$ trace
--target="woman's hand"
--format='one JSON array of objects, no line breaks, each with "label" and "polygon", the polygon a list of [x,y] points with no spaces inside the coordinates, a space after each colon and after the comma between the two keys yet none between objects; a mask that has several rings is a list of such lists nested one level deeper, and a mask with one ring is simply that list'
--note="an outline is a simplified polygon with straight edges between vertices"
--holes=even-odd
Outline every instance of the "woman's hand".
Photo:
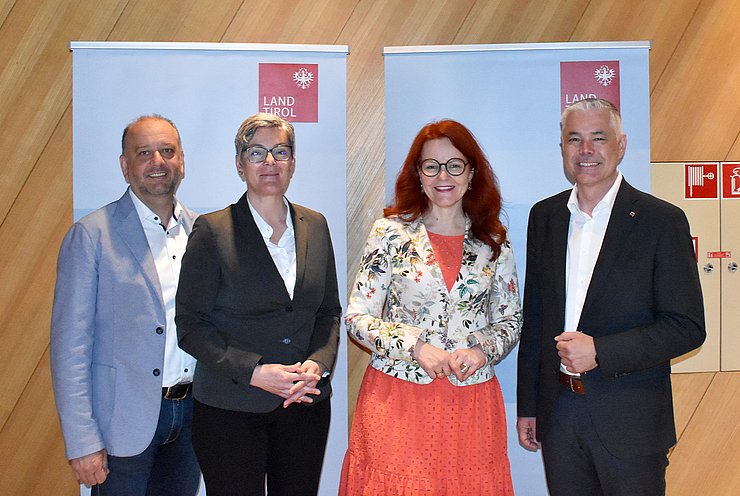
[{"label": "woman's hand", "polygon": [[[298,362],[292,365],[272,364],[264,364],[256,366],[249,384],[286,399],[283,406],[287,407],[291,402],[313,402],[308,394],[317,395],[321,393],[314,387],[321,377],[319,374],[302,370],[303,363]],[[307,369],[315,370],[314,366],[308,366]],[[298,393],[302,394],[296,397]]]},{"label": "woman's hand", "polygon": [[419,339],[414,347],[414,351],[412,355],[431,378],[443,378],[449,376],[451,372],[450,360],[451,354]]},{"label": "woman's hand", "polygon": [[[290,395],[283,403],[283,407],[285,408],[294,402],[303,403],[301,402],[312,403],[313,399],[307,395],[312,394],[320,394],[316,388],[317,384],[321,378],[324,372],[324,368],[316,362],[312,360],[307,360],[300,365],[301,372],[305,374],[310,374],[314,376],[309,380],[302,380],[295,383],[290,391]],[[316,393],[312,391],[317,391]]]},{"label": "woman's hand", "polygon": [[450,368],[458,380],[462,382],[466,380],[471,376],[487,362],[487,357],[479,344],[471,348],[458,349],[451,353],[450,362]]}]

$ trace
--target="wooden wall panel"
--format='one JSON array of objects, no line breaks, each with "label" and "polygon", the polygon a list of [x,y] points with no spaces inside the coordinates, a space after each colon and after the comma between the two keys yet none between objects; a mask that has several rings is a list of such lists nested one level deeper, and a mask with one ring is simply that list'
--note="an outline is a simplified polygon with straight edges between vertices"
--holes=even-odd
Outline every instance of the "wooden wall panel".
[{"label": "wooden wall panel", "polygon": [[672,496],[694,496],[698,495],[725,496],[734,496],[740,493],[740,478],[738,470],[740,466],[740,426],[737,413],[740,409],[740,373],[721,373],[716,375],[694,415],[684,432],[679,443],[672,452],[667,473],[667,495]]},{"label": "wooden wall panel", "polygon": [[690,421],[716,374],[714,373],[693,373],[691,374],[674,374],[672,378],[672,388],[675,406],[674,412],[677,435],[679,439]]},{"label": "wooden wall panel", "polygon": [[651,95],[651,160],[656,161],[730,160],[740,160],[740,155],[728,153],[737,139],[740,123],[740,58],[737,51],[740,46],[740,4],[735,0],[702,0],[689,25]]},{"label": "wooden wall panel", "polygon": [[296,43],[300,39],[300,43],[313,44],[337,44],[336,39],[359,0],[258,0],[250,2],[244,2],[232,21],[223,41],[228,42]]},{"label": "wooden wall panel", "polygon": [[478,0],[474,6],[454,42],[462,44],[483,43],[563,42],[568,40],[589,0],[554,0],[536,1],[504,0],[494,1]]},{"label": "wooden wall panel", "polygon": [[[3,401],[0,407],[0,427],[4,424],[18,399],[24,392],[28,378],[34,371],[49,342],[49,322],[55,273],[56,252],[63,236],[71,221],[72,180],[71,173],[71,113],[68,112],[55,133],[18,194],[0,230],[0,271],[2,283],[0,287],[0,313],[3,317],[3,355],[0,361],[0,397]],[[7,433],[3,428],[0,437]]]},{"label": "wooden wall panel", "polygon": [[[722,160],[727,161],[740,161],[740,129],[736,129],[737,133],[735,139],[731,148],[729,152],[725,156]],[[733,129],[727,129],[727,133],[732,133]]]},{"label": "wooden wall panel", "polygon": [[[204,1],[200,0],[133,0],[128,3],[106,41],[155,41],[159,42],[182,41],[219,42],[243,1],[235,0]],[[173,78],[177,77],[176,68],[171,68]]]},{"label": "wooden wall panel", "polygon": [[53,398],[49,390],[50,375],[49,364],[49,356],[47,351],[42,357],[30,378],[22,399],[16,406],[6,424],[0,437],[0,451],[2,458],[0,465],[0,495],[27,495],[50,496],[78,494],[79,487],[73,477],[64,457],[64,448],[57,417],[55,411]]},{"label": "wooden wall panel", "polygon": [[2,26],[6,19],[10,11],[15,3],[15,0],[0,0],[0,27]]},{"label": "wooden wall panel", "polygon": [[[0,0],[0,153],[0,310],[3,345],[0,357],[0,494],[72,494],[75,487],[65,461],[53,406],[48,369],[48,331],[56,255],[60,240],[72,220],[70,40],[114,41],[199,41],[349,44],[347,109],[348,281],[351,285],[371,222],[380,215],[384,202],[384,138],[383,47],[406,45],[625,40],[651,40],[652,159],[656,161],[707,159],[740,161],[740,58],[735,54],[740,43],[740,3],[732,0],[407,0]],[[671,456],[671,467],[692,467],[694,450],[703,450],[701,425],[696,421],[720,406],[737,387],[719,373],[705,396],[696,391],[705,387],[707,378],[683,376],[676,381],[677,422],[684,435]],[[350,413],[367,358],[358,347],[349,344]],[[700,483],[675,478],[679,470],[671,468],[668,494],[677,490],[676,480],[691,494],[707,494]],[[717,484],[736,489],[720,462]],[[101,157],[101,163],[116,167],[116,157]],[[726,423],[722,428],[736,432],[737,424]],[[716,454],[700,451],[711,464]],[[731,444],[718,441],[724,449],[732,449]]]},{"label": "wooden wall panel", "polygon": [[55,1],[18,0],[14,5],[0,31],[0,112],[0,163],[4,164],[0,171],[0,218],[5,218],[13,201],[24,184],[35,162],[71,99],[71,66],[68,48],[68,40],[82,37],[97,38],[113,26],[120,12],[122,1],[79,0]]},{"label": "wooden wall panel", "polygon": [[570,40],[575,41],[647,40],[653,42],[649,57],[650,65],[650,86],[652,90],[674,51],[676,45],[683,35],[697,7],[701,0],[656,0],[648,2],[641,0],[629,0],[618,2],[610,0],[595,0],[590,2]]}]

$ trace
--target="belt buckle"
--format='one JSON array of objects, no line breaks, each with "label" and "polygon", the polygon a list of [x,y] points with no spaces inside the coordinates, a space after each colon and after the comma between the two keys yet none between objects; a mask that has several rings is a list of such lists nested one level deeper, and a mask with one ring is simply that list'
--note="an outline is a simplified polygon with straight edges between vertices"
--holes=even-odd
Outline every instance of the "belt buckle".
[{"label": "belt buckle", "polygon": [[184,384],[177,384],[166,388],[167,390],[163,396],[164,399],[171,400],[180,400],[184,399],[187,395],[190,389],[191,383]]},{"label": "belt buckle", "polygon": [[576,377],[572,375],[568,375],[568,382],[569,388],[572,393],[579,394],[575,386],[574,385],[574,377]]}]

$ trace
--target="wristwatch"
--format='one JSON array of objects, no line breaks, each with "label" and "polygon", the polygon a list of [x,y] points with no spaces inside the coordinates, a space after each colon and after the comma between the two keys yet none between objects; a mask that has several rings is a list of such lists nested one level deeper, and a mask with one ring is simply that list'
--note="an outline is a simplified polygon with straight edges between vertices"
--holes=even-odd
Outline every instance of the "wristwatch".
[{"label": "wristwatch", "polygon": [[472,348],[476,346],[480,345],[480,343],[478,339],[475,335],[471,334],[467,336],[467,340],[468,348]]}]

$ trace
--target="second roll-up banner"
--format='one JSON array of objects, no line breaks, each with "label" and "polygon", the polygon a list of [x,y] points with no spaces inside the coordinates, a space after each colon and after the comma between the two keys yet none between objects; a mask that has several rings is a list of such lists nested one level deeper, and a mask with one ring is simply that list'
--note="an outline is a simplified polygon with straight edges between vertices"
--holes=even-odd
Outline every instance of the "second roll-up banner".
[{"label": "second roll-up banner", "polygon": [[[396,177],[415,134],[425,123],[442,118],[452,118],[465,124],[479,140],[499,179],[504,201],[505,220],[516,256],[520,284],[525,280],[526,228],[529,209],[537,201],[571,187],[563,172],[559,143],[559,117],[562,109],[578,100],[594,96],[610,100],[620,109],[629,145],[620,169],[634,187],[650,191],[649,42],[621,42],[385,47],[386,200],[390,202]],[[524,495],[547,494],[540,455],[526,452],[518,446],[516,430],[516,351],[495,368],[507,403],[508,446],[515,492]]]}]

